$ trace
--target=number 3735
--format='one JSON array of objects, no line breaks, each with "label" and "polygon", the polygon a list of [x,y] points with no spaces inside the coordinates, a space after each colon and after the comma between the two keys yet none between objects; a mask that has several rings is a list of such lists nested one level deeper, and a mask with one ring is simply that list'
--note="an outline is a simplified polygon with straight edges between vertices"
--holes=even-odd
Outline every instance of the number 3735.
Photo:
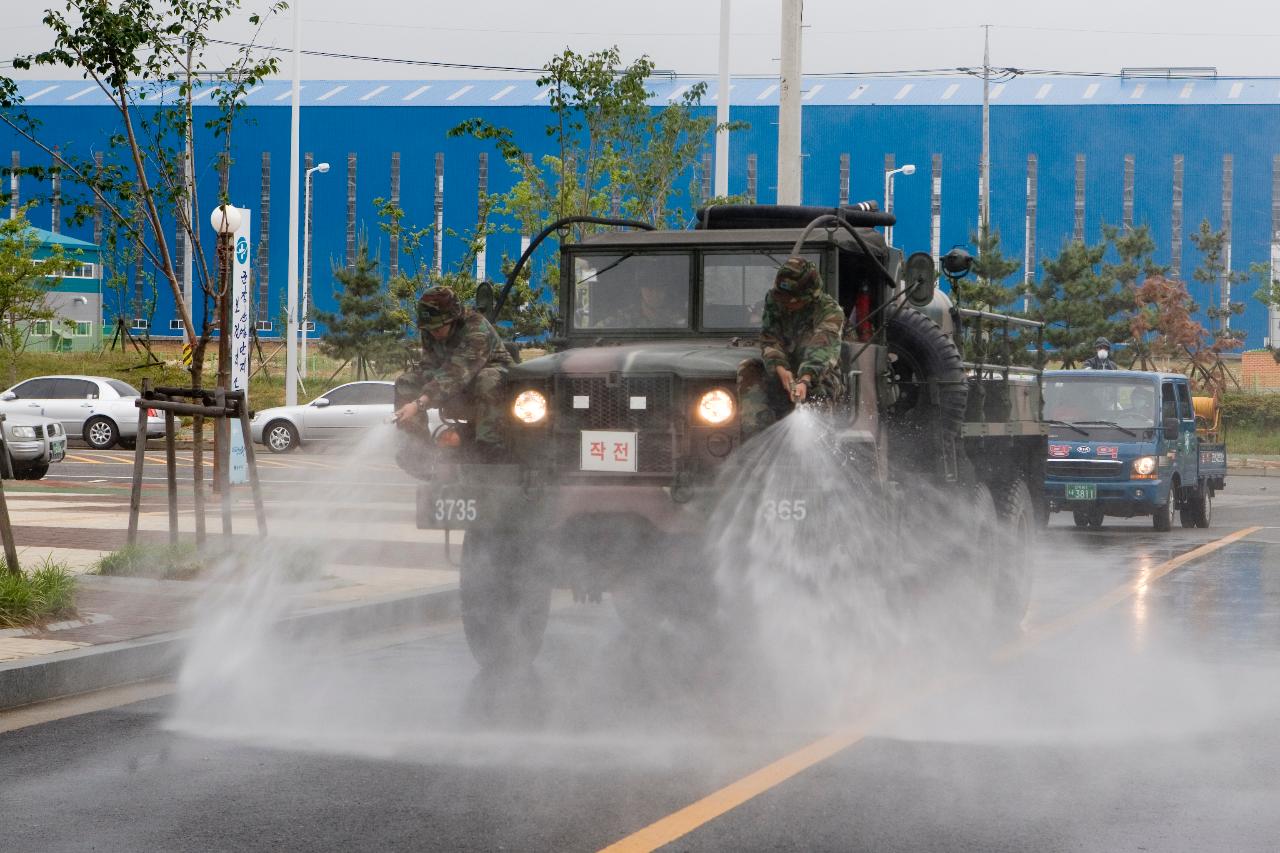
[{"label": "number 3735", "polygon": [[435,499],[434,515],[436,522],[465,522],[476,521],[478,517],[477,499]]},{"label": "number 3735", "polygon": [[767,499],[762,502],[761,513],[763,520],[768,521],[797,522],[805,520],[809,510],[806,499],[787,499],[781,500]]}]

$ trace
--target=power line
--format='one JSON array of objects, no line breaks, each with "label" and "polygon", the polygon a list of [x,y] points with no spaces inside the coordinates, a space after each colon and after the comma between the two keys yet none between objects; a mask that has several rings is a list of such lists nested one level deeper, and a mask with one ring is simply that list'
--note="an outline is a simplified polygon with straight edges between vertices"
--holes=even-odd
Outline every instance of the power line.
[{"label": "power line", "polygon": [[[516,73],[544,73],[545,68],[477,64],[372,56],[313,50],[301,50],[303,55],[337,59],[374,62],[415,66]],[[254,44],[209,38],[209,43],[227,46],[284,53],[292,53],[290,48]]]}]

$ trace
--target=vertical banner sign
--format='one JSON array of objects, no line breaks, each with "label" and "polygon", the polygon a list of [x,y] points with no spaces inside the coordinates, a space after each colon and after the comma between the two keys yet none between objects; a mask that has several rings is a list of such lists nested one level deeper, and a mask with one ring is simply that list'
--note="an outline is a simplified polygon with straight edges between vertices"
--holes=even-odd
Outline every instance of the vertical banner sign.
[{"label": "vertical banner sign", "polygon": [[[231,390],[248,390],[251,347],[250,322],[251,284],[250,280],[251,258],[250,248],[251,242],[250,210],[241,208],[241,227],[235,232],[231,290],[232,305],[231,318]],[[240,425],[236,422],[230,428],[230,483],[243,484],[248,482],[247,456]]]}]

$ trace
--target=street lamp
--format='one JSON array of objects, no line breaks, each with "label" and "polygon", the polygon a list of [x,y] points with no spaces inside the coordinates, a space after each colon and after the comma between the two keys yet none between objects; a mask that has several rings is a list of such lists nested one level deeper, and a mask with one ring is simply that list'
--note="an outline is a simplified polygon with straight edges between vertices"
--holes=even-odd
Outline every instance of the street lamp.
[{"label": "street lamp", "polygon": [[326,161],[306,170],[305,179],[303,254],[303,290],[301,314],[301,357],[298,374],[304,379],[307,374],[307,320],[309,309],[310,281],[310,242],[311,186],[312,174],[316,172],[327,173],[331,167]]},{"label": "street lamp", "polygon": [[[884,207],[886,213],[893,213],[893,178],[896,174],[913,175],[916,169],[915,164],[906,164],[901,167],[891,170],[887,170],[885,174]],[[887,245],[892,245],[893,226],[885,226],[885,239]]]},{"label": "street lamp", "polygon": [[[219,334],[217,376],[217,389],[230,389],[231,359],[231,260],[235,232],[239,229],[242,218],[241,211],[232,205],[224,204],[215,208],[210,217],[210,221],[218,236],[216,254],[218,265],[218,324]],[[227,451],[229,447],[229,424],[225,418],[220,418],[215,422],[214,437],[214,488],[221,491],[227,487]]]}]

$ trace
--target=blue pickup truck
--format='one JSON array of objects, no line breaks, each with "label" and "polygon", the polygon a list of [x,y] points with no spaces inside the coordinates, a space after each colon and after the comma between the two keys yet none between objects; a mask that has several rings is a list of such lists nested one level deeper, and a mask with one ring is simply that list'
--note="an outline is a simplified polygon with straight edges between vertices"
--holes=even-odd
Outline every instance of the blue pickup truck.
[{"label": "blue pickup truck", "polygon": [[[1105,516],[1119,517],[1150,516],[1156,531],[1169,531],[1177,514],[1183,527],[1207,527],[1211,524],[1213,495],[1225,487],[1226,445],[1217,442],[1217,424],[1205,420],[1212,412],[1211,400],[1193,399],[1188,379],[1184,375],[1136,371],[1069,370],[1044,372],[1044,417],[1049,426],[1044,490],[1048,512],[1070,511],[1077,527],[1101,527]],[[1198,432],[1197,407],[1201,412]]]}]

